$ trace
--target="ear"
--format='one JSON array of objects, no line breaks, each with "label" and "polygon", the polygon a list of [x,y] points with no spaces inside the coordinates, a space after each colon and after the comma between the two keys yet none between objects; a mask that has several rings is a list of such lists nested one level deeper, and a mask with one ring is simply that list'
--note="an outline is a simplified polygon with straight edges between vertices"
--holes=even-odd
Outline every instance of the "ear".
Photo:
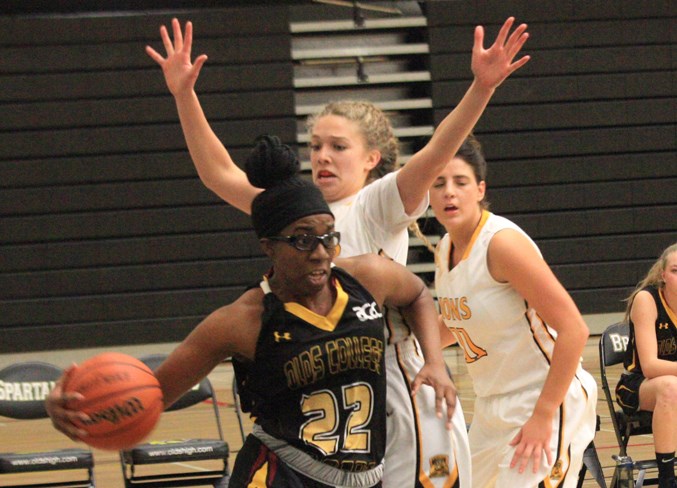
[{"label": "ear", "polygon": [[478,183],[478,202],[480,202],[484,199],[486,191],[486,181],[482,181]]},{"label": "ear", "polygon": [[367,158],[367,161],[365,166],[368,171],[373,170],[381,161],[381,153],[378,149],[374,149],[369,151]]}]

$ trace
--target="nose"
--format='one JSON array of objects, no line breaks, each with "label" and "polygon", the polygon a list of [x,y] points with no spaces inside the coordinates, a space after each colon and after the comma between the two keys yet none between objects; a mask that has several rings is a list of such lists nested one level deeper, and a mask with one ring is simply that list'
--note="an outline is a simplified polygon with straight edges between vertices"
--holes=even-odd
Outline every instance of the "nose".
[{"label": "nose", "polygon": [[329,161],[329,152],[325,144],[320,144],[313,152],[317,161],[321,163],[325,163]]},{"label": "nose", "polygon": [[454,195],[455,191],[455,187],[453,183],[451,182],[447,182],[444,186],[444,196],[446,197],[450,197]]},{"label": "nose", "polygon": [[317,241],[317,243],[312,250],[310,254],[311,259],[325,260],[331,256],[330,252],[321,241]]}]

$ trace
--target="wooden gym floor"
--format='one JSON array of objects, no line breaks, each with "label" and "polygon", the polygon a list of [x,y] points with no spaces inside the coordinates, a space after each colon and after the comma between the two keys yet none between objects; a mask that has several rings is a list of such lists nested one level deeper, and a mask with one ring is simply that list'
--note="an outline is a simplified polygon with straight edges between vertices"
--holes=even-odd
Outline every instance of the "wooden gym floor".
[{"label": "wooden gym floor", "polygon": [[[0,449],[7,451],[30,451],[74,446],[74,443],[53,429],[48,420],[19,421],[0,417]],[[216,433],[211,405],[203,404],[186,410],[164,414],[151,439],[164,439],[205,436],[210,437]],[[225,434],[231,450],[230,467],[242,443],[233,403],[232,390],[232,365],[224,362],[209,375],[217,391]],[[608,483],[612,474],[614,463],[611,456],[617,452],[617,448],[608,409],[599,386],[598,413],[601,418],[601,428],[595,439],[598,454]],[[459,348],[455,347],[445,350],[445,358],[452,371],[461,397],[467,422],[472,422],[473,392]],[[95,464],[95,479],[98,487],[115,488],[123,486],[122,475],[117,452],[94,450]],[[16,355],[0,355],[0,368],[14,361],[33,359],[50,361],[62,367],[103,351],[99,350],[77,350],[51,353],[36,353]],[[584,367],[596,377],[599,384],[598,336],[591,336],[584,352]],[[629,452],[634,459],[646,459],[654,457],[651,436],[633,438]],[[6,476],[0,479],[0,487],[23,479],[35,482],[62,480],[61,474],[53,472],[46,475],[24,475],[20,478]],[[134,355],[171,351],[173,344],[126,347],[119,350]],[[598,486],[588,473],[583,486],[589,488]],[[205,466],[181,465],[181,469],[204,470]],[[248,418],[244,418],[245,431],[249,432],[251,424]]]}]

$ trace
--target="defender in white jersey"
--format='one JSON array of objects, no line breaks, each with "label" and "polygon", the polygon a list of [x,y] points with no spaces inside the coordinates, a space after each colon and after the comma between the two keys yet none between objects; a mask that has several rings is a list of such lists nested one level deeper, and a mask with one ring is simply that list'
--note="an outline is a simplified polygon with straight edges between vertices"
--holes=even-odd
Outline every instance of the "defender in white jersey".
[{"label": "defender in white jersey", "polygon": [[584,451],[595,435],[597,393],[595,381],[581,366],[581,355],[588,336],[587,328],[574,303],[543,260],[534,242],[515,224],[484,209],[486,164],[476,140],[470,137],[440,175],[430,191],[431,204],[437,218],[448,231],[437,246],[435,283],[441,316],[454,341],[462,347],[476,396],[475,408],[469,435],[473,467],[473,484],[478,487],[522,488],[539,487],[576,487]]},{"label": "defender in white jersey", "polygon": [[[479,26],[475,29],[472,59],[473,83],[455,109],[443,120],[426,146],[415,154],[402,169],[379,182],[381,177],[397,168],[398,142],[384,113],[370,102],[335,102],[329,104],[309,122],[312,177],[336,215],[336,227],[342,234],[342,256],[349,256],[369,252],[380,252],[402,264],[406,263],[408,235],[407,226],[415,222],[425,209],[428,189],[450,156],[454,154],[481,115],[495,90],[509,75],[527,62],[528,55],[512,62],[527,40],[526,25],[522,24],[512,30],[514,19],[510,17],[502,26],[494,43],[486,50],[483,45],[485,31]],[[399,315],[390,310],[388,314],[386,363],[388,387],[387,400],[388,416],[384,487],[472,487],[465,423],[459,404],[451,424],[455,430],[451,436],[444,428],[445,420],[435,417],[435,399],[431,389],[423,388],[413,394],[411,381],[422,364],[421,349],[430,350],[429,344],[419,344]],[[174,96],[186,142],[199,175],[204,184],[227,202],[245,212],[250,213],[252,200],[261,190],[251,185],[209,126],[193,87],[206,58],[204,54],[191,61],[192,25],[188,22],[183,35],[179,21],[173,18],[173,43],[165,27],[161,27],[161,37],[168,56],[164,57],[149,46],[145,51],[162,67],[169,90]]]},{"label": "defender in white jersey", "polygon": [[[445,431],[443,421],[434,415],[435,395],[432,389],[420,389],[412,399],[411,382],[424,363],[420,347],[409,326],[397,310],[386,308],[384,313],[386,320],[386,369],[387,394],[386,399],[387,419],[386,467],[383,478],[383,487],[448,486],[471,487],[471,463],[465,418],[458,398],[452,422],[451,436]],[[365,187],[357,194],[329,205],[346,238],[342,242],[342,254],[351,256],[371,252],[383,254],[405,265],[408,245],[408,226],[427,209],[429,199],[425,198],[413,215],[406,215],[397,186],[396,173],[390,173]]]}]

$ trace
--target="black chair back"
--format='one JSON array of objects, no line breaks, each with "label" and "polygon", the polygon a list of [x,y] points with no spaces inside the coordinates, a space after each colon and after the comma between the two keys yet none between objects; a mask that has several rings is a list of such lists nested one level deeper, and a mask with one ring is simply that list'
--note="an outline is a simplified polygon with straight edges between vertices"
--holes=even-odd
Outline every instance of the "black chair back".
[{"label": "black chair back", "polygon": [[[12,482],[3,477],[0,486],[8,488],[45,488],[49,487],[70,488],[91,488],[95,486],[93,474],[94,460],[92,452],[89,448],[74,446],[45,450],[41,439],[35,438],[35,449],[16,452],[0,452],[0,475],[11,475]],[[27,361],[9,365],[0,371],[0,416],[27,421],[49,418],[45,407],[45,400],[63,372],[61,368],[45,362]],[[68,480],[49,482],[35,482],[36,473],[69,471]],[[2,443],[0,449],[11,448],[11,443]],[[64,446],[71,441],[63,436]],[[25,432],[30,432],[30,424],[26,424]],[[26,476],[27,482],[20,481]]]},{"label": "black chair back", "polygon": [[45,408],[44,401],[62,373],[62,369],[54,365],[35,361],[12,364],[0,370],[0,381],[5,386],[0,396],[0,415],[16,419],[29,419],[48,418]]}]

